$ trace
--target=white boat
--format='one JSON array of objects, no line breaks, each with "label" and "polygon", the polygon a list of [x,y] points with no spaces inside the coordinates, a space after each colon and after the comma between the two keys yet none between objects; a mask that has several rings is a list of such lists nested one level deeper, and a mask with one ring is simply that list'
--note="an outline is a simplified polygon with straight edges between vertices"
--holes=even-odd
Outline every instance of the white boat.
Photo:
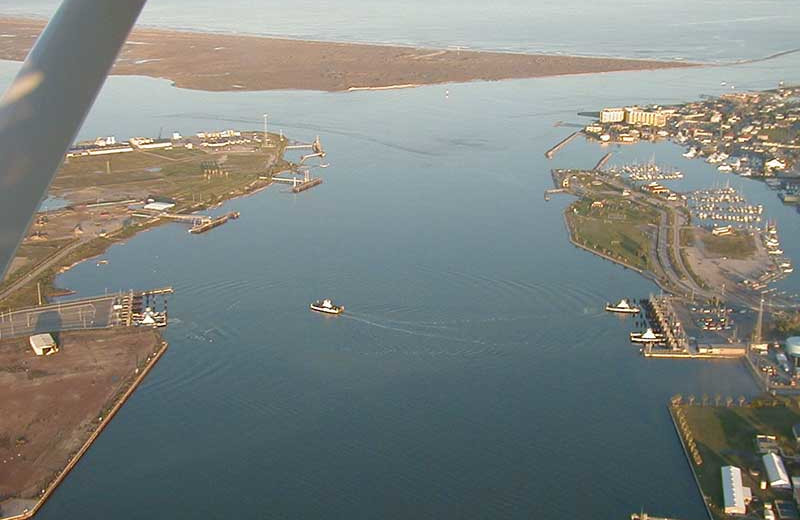
[{"label": "white boat", "polygon": [[768,254],[773,255],[780,255],[784,253],[784,251],[780,249],[769,249],[768,252]]},{"label": "white boat", "polygon": [[646,344],[659,343],[663,343],[665,338],[664,334],[656,334],[652,329],[648,327],[644,333],[638,333],[634,332],[630,333],[630,341],[634,343],[642,343]]},{"label": "white boat", "polygon": [[725,163],[726,164],[722,164],[716,169],[721,172],[731,172],[733,169],[729,164]]},{"label": "white boat", "polygon": [[638,314],[641,310],[635,306],[631,306],[626,299],[621,299],[617,305],[612,305],[611,303],[607,303],[605,307],[606,311],[610,312],[626,314]]},{"label": "white boat", "polygon": [[681,155],[685,157],[690,159],[695,157],[698,153],[696,148],[692,147],[691,149]]},{"label": "white boat", "polygon": [[311,310],[318,312],[337,315],[344,312],[344,306],[340,306],[333,304],[330,299],[322,299],[314,302],[309,306]]}]

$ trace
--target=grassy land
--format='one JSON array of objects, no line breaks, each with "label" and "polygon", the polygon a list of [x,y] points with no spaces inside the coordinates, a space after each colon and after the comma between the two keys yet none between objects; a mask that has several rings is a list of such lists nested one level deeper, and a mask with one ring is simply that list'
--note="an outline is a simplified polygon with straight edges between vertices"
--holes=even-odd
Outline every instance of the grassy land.
[{"label": "grassy land", "polygon": [[791,312],[777,313],[773,315],[772,323],[772,327],[777,335],[780,337],[795,336],[800,336],[800,311]]},{"label": "grassy land", "polygon": [[[256,181],[260,177],[286,168],[290,165],[282,159],[285,143],[276,137],[274,141],[280,143],[276,149],[269,149],[268,153],[260,150],[229,152],[210,154],[202,150],[179,148],[171,150],[149,151],[139,151],[107,156],[93,156],[74,158],[65,163],[53,182],[52,191],[56,193],[74,192],[78,190],[90,188],[108,191],[137,189],[162,196],[171,197],[178,201],[177,212],[199,202],[211,204],[227,199],[237,191]],[[208,174],[203,170],[202,163],[217,162],[221,173]],[[270,161],[277,154],[278,160]]]},{"label": "grassy land", "polygon": [[[582,199],[572,204],[567,210],[566,215],[574,234],[572,239],[583,245],[641,270],[647,270],[650,266],[650,253],[652,238],[647,228],[649,224],[657,224],[659,220],[658,214],[655,210],[638,205],[625,198],[619,197],[609,197],[600,199]],[[602,202],[602,207],[592,207],[594,202]]]},{"label": "grassy land", "polygon": [[[123,193],[136,190],[173,198],[178,202],[174,211],[198,211],[237,196],[247,194],[253,187],[264,184],[259,178],[293,167],[283,157],[285,142],[274,136],[272,141],[279,146],[266,152],[259,150],[209,154],[200,150],[179,149],[152,151],[137,151],[116,155],[73,158],[65,162],[54,181],[52,191],[56,193],[72,192],[85,189],[100,189],[112,199],[116,191]],[[17,308],[34,305],[38,302],[37,281],[40,285],[45,299],[57,292],[54,283],[55,277],[66,268],[87,259],[101,254],[111,245],[156,224],[135,223],[107,236],[95,238],[71,252],[57,263],[0,303],[1,308]],[[72,239],[22,244],[17,255],[28,258],[28,262],[1,282],[0,289],[24,276],[61,249],[74,242]],[[210,174],[202,168],[202,164],[216,161],[220,172]]]},{"label": "grassy land", "polygon": [[[797,449],[791,431],[792,425],[800,422],[800,409],[795,401],[787,399],[775,400],[769,398],[739,407],[735,402],[730,406],[701,405],[697,402],[693,405],[682,404],[677,407],[683,411],[689,429],[702,459],[702,465],[693,464],[701,486],[715,516],[722,519],[722,490],[720,468],[726,465],[733,465],[742,468],[744,485],[750,487],[754,496],[764,500],[776,499],[774,490],[759,490],[759,479],[750,475],[749,470],[754,469],[764,473],[761,456],[755,452],[754,440],[756,434],[776,435],[782,449],[788,454],[795,454]],[[716,399],[707,399],[712,403]]]},{"label": "grassy land", "polygon": [[742,231],[737,231],[733,235],[725,236],[714,236],[710,234],[705,235],[702,240],[706,250],[710,254],[717,256],[735,259],[746,259],[752,256],[756,251],[755,239],[753,235]]},{"label": "grassy land", "polygon": [[694,235],[694,231],[691,229],[684,229],[686,228],[680,230],[680,247],[691,247],[694,243],[695,240]]},{"label": "grassy land", "polygon": [[698,275],[694,270],[688,256],[685,251],[681,248],[680,252],[682,259],[688,273],[691,278],[700,288],[705,289],[709,289],[707,282]]}]

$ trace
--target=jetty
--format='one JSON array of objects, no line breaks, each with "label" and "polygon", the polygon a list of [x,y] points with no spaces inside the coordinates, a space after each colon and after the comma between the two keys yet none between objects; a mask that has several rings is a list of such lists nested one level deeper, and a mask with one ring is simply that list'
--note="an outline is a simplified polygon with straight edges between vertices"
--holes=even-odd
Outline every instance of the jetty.
[{"label": "jetty", "polygon": [[558,152],[576,137],[581,131],[576,131],[571,134],[558,143],[546,152],[545,153],[545,158],[552,159],[555,155]]},{"label": "jetty", "polygon": [[614,152],[608,152],[600,159],[593,169],[595,171],[600,171],[608,162],[612,156]]}]

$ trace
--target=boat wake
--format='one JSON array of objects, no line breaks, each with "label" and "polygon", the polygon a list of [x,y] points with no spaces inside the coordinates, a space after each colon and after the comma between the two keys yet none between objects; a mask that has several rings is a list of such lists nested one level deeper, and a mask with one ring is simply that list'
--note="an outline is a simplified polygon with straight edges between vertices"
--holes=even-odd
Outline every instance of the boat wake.
[{"label": "boat wake", "polygon": [[[494,344],[476,339],[471,339],[450,335],[434,333],[427,330],[415,330],[409,327],[399,326],[397,321],[383,319],[377,322],[375,318],[371,319],[366,315],[360,315],[349,312],[342,315],[342,317],[373,327],[414,336],[449,341],[466,344],[486,346],[496,346]],[[453,328],[450,327],[420,323],[412,325],[420,326],[424,329],[432,326],[436,328]],[[412,323],[405,322],[411,325]]]}]

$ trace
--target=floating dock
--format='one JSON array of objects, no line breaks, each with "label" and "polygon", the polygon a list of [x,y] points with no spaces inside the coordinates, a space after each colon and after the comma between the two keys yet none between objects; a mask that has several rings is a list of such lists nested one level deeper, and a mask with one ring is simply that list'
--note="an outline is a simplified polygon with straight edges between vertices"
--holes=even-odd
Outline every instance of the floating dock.
[{"label": "floating dock", "polygon": [[545,158],[552,159],[558,151],[559,151],[576,137],[581,131],[575,131],[546,152],[545,153]]},{"label": "floating dock", "polygon": [[214,228],[224,224],[230,220],[239,218],[240,214],[239,212],[232,212],[222,216],[203,221],[195,225],[189,229],[189,233],[198,234],[206,232]]},{"label": "floating dock", "polygon": [[314,178],[307,181],[302,182],[297,184],[292,187],[292,193],[298,193],[307,190],[316,186],[322,184],[323,180],[320,178]]},{"label": "floating dock", "polygon": [[630,516],[630,520],[676,520],[676,519],[652,516],[646,513],[635,513]]}]

